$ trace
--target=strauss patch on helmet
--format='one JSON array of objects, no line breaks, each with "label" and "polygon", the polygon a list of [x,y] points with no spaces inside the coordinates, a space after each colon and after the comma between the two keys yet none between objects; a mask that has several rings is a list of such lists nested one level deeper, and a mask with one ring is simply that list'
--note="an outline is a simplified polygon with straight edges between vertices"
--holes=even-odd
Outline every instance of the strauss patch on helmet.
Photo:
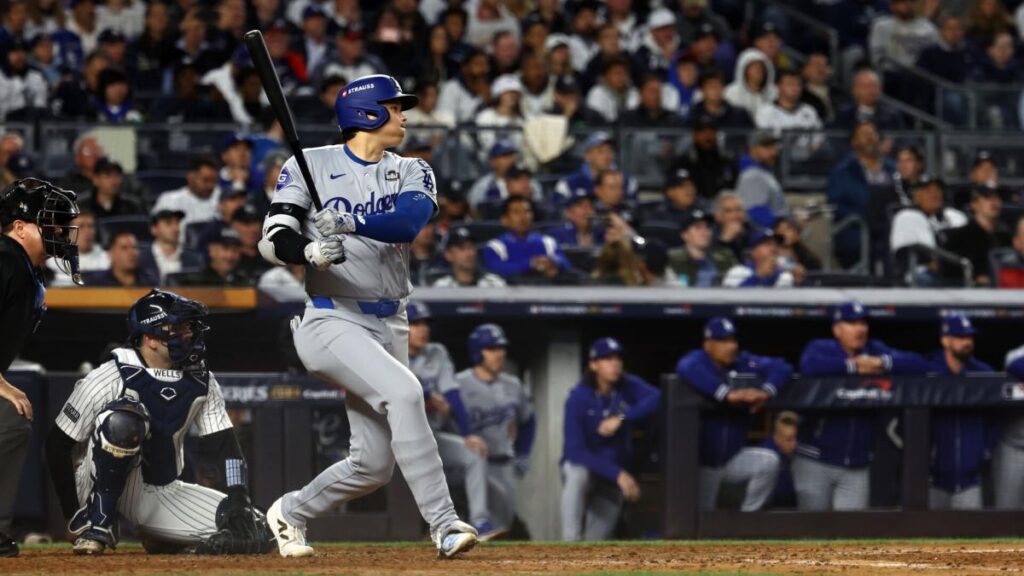
[{"label": "strauss patch on helmet", "polygon": [[356,86],[343,91],[342,97],[346,97],[350,94],[363,91],[375,88],[375,84],[371,82],[367,84]]}]

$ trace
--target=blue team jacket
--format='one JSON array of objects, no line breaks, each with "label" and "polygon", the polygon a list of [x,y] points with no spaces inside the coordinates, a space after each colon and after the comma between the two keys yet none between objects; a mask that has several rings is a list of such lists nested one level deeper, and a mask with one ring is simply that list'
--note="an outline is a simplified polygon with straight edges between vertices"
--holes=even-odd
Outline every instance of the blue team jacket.
[{"label": "blue team jacket", "polygon": [[[782,359],[758,356],[741,351],[733,364],[722,369],[717,366],[703,349],[688,352],[677,362],[676,374],[698,391],[713,400],[723,403],[730,390],[729,377],[734,374],[754,374],[762,379],[762,389],[774,396],[790,381],[793,371],[792,366]],[[703,415],[701,421],[699,462],[703,466],[720,467],[726,464],[745,444],[751,421],[751,416],[745,407]]]},{"label": "blue team jacket", "polygon": [[[555,239],[560,247],[574,247],[578,246],[578,232],[575,226],[571,222],[566,222],[559,225],[548,228],[545,233]],[[596,226],[593,230],[593,240],[596,247],[604,244],[604,228],[600,226]]]},{"label": "blue team jacket", "polygon": [[[955,409],[934,411],[931,423],[931,440],[932,460],[931,473],[933,485],[951,493],[955,493],[979,484],[982,466],[990,454],[996,440],[996,427],[990,424],[991,419],[980,413]],[[929,357],[931,372],[944,376],[954,376],[946,363],[943,353],[940,349]],[[972,357],[966,364],[962,373],[993,373],[991,366]]]},{"label": "blue team jacket", "polygon": [[538,256],[547,256],[553,260],[560,269],[568,271],[571,267],[555,240],[549,236],[531,232],[524,237],[520,237],[510,231],[488,242],[483,249],[483,260],[484,266],[488,271],[507,278],[531,272],[531,260]]},{"label": "blue team jacket", "polygon": [[1012,376],[1020,380],[1024,380],[1024,355],[1016,358],[1005,366],[1006,372]]},{"label": "blue team jacket", "polygon": [[[861,412],[820,414],[804,413],[799,432],[798,454],[832,465],[854,468],[867,466],[872,461],[875,439],[876,417]],[[800,370],[802,376],[840,376],[857,374],[851,358],[835,339],[815,339],[807,345],[801,357]],[[882,357],[890,374],[922,375],[928,372],[928,361],[918,354],[896,350],[877,340],[869,340],[860,353]]]},{"label": "blue team jacket", "polygon": [[[632,456],[632,427],[655,412],[662,396],[659,390],[642,379],[632,374],[625,374],[621,382],[606,396],[599,395],[596,389],[581,381],[572,390],[565,404],[564,425],[564,446],[562,462],[568,461],[585,467],[592,472],[615,483],[619,473],[629,462]],[[604,437],[597,433],[600,422],[605,418],[614,415],[624,415],[624,421],[613,437]]]}]

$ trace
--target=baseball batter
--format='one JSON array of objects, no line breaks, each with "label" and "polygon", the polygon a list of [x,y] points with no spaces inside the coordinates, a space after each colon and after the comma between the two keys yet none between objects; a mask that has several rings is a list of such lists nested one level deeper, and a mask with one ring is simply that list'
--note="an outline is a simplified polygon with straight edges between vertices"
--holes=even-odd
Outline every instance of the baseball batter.
[{"label": "baseball batter", "polygon": [[[154,290],[134,303],[128,314],[129,344],[113,351],[113,358],[99,366],[79,381],[57,417],[46,444],[50,471],[74,544],[75,554],[96,555],[116,546],[119,515],[133,523],[147,551],[164,553],[183,550],[191,544],[194,553],[225,554],[270,552],[274,539],[264,517],[251,506],[246,485],[246,468],[217,381],[205,365],[205,305],[169,292]],[[184,464],[183,439],[194,423],[205,449],[221,455],[220,479],[224,492],[179,480]],[[85,443],[85,458],[73,469],[75,447]]]},{"label": "baseball batter", "polygon": [[408,367],[408,325],[405,306],[412,287],[409,277],[409,245],[437,209],[434,174],[429,164],[419,159],[405,159],[386,150],[400,145],[405,134],[403,111],[418,105],[417,97],[403,93],[395,78],[374,74],[352,81],[336,97],[336,113],[345,144],[304,150],[324,210],[314,211],[311,196],[293,157],[283,167],[264,228],[260,251],[271,262],[309,265],[305,286],[308,296],[307,309],[294,334],[296,349],[309,372],[339,384],[348,391],[346,406],[351,428],[351,456],[325,470],[304,488],[281,496],[267,512],[283,557],[308,556],[314,553],[305,538],[306,523],[350,500],[372,492],[390,481],[396,461],[409,485],[441,557],[452,558],[477,544],[477,530],[457,517],[425,411],[422,387]]}]

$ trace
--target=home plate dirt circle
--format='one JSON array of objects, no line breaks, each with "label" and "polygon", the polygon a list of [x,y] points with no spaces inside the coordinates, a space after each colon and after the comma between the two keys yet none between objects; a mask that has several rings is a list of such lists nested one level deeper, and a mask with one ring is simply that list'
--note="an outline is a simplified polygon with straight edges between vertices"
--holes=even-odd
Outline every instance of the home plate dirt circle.
[{"label": "home plate dirt circle", "polygon": [[560,544],[494,543],[482,545],[456,561],[438,561],[429,543],[375,544],[318,544],[314,558],[284,559],[276,555],[231,557],[167,556],[147,555],[138,547],[124,548],[100,557],[73,557],[69,546],[29,547],[16,559],[0,559],[0,574],[100,574],[104,576],[164,574],[214,576],[220,574],[582,574],[599,573],[794,574],[890,575],[917,574],[1024,574],[1024,541],[1007,540],[1003,541],[853,542],[733,542],[723,543],[625,542],[572,545]]}]

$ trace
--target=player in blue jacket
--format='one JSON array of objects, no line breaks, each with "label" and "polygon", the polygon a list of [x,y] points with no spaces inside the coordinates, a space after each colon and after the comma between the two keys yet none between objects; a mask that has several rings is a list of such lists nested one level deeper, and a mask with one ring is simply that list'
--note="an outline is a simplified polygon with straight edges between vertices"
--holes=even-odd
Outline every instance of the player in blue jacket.
[{"label": "player in blue jacket", "polygon": [[549,236],[530,231],[533,221],[532,201],[521,197],[510,197],[504,202],[501,222],[508,230],[505,234],[488,242],[483,249],[483,262],[486,269],[507,279],[524,276],[539,276],[553,279],[563,270],[572,268],[555,240]]},{"label": "player in blue jacket", "polygon": [[[981,469],[990,455],[994,442],[994,430],[984,413],[957,408],[933,411],[931,423],[932,464],[931,469],[932,486],[929,494],[930,508],[935,509],[982,509]],[[966,374],[993,373],[991,366],[973,357],[975,329],[967,317],[958,314],[945,317],[942,322],[941,347],[929,357],[930,371],[942,376],[958,376]]]},{"label": "player in blue jacket", "polygon": [[[799,508],[803,510],[852,510],[868,508],[870,491],[868,467],[873,457],[877,420],[874,415],[854,411],[805,414],[800,427],[800,441],[793,464],[793,473]],[[893,349],[879,341],[868,338],[867,312],[860,302],[847,302],[833,310],[833,339],[813,339],[805,348],[800,360],[800,372],[803,377],[888,374],[923,375],[928,371],[928,362],[920,355]]]},{"label": "player in blue jacket", "polygon": [[[1024,507],[1024,474],[1020,474],[1024,467],[1024,417],[1015,416],[1008,419],[1003,425],[998,444],[993,459],[993,470],[995,505],[996,509],[1019,509]],[[1012,377],[1024,383],[1024,345],[1009,352],[1005,359],[1005,370]]]},{"label": "player in blue jacket", "polygon": [[[704,348],[687,353],[677,362],[676,373],[699,392],[713,400],[729,406],[729,409],[709,414],[702,418],[700,436],[699,505],[702,510],[710,510],[715,507],[721,483],[735,457],[745,445],[753,414],[760,411],[764,404],[790,381],[793,371],[792,367],[782,359],[758,356],[739,350],[734,324],[726,318],[713,318],[704,326]],[[736,388],[730,380],[734,375],[754,375],[761,379],[760,388]]]},{"label": "player in blue jacket", "polygon": [[590,348],[588,369],[570,393],[565,405],[564,430],[565,441],[562,459],[563,485],[561,504],[563,540],[569,541],[609,539],[617,523],[624,501],[635,501],[641,496],[637,482],[625,468],[632,458],[632,427],[652,415],[657,408],[661,395],[659,390],[635,375],[624,372],[621,344],[612,337],[597,339]]}]

